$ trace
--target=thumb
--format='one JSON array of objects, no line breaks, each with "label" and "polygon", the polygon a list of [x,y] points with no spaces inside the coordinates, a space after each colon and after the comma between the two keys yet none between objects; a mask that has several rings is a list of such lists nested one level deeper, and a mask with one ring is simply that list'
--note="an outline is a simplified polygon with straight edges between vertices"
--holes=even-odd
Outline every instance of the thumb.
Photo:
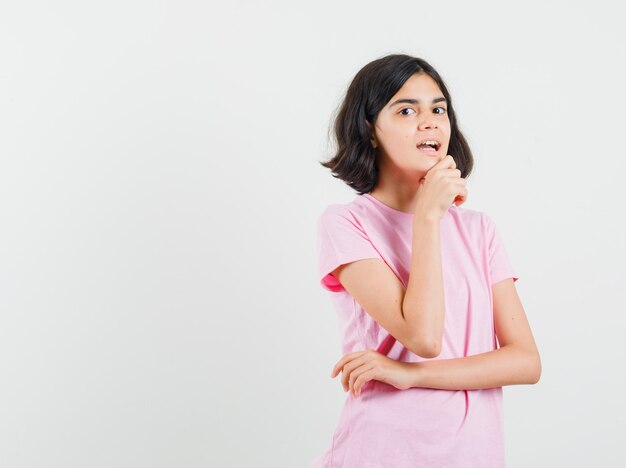
[{"label": "thumb", "polygon": [[416,192],[419,193],[424,189],[425,179],[424,177],[420,179],[418,183],[417,190]]}]

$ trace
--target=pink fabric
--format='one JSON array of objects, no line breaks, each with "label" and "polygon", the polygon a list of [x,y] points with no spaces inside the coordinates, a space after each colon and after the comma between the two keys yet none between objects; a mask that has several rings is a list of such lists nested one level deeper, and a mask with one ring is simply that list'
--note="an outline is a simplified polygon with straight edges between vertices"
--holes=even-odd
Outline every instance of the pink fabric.
[{"label": "pink fabric", "polygon": [[[401,390],[377,380],[364,384],[358,399],[347,393],[343,409],[327,450],[313,460],[312,467],[357,468],[391,468],[417,467],[500,468],[505,467],[502,387],[477,390],[448,390],[421,388]],[[330,273],[341,264],[367,258],[382,259],[406,287],[410,269],[413,215],[391,208],[369,194],[359,195],[350,203],[329,205],[318,219],[318,236],[317,240],[320,284],[327,290],[338,316],[343,354],[368,349],[378,349],[389,335],[354,299]],[[482,212],[452,205],[441,221],[441,250],[446,310],[441,354],[436,359],[450,359],[488,352],[497,348],[493,318],[492,285],[506,278],[518,279],[492,219]],[[392,359],[410,362],[425,361],[396,341],[387,354]]]}]

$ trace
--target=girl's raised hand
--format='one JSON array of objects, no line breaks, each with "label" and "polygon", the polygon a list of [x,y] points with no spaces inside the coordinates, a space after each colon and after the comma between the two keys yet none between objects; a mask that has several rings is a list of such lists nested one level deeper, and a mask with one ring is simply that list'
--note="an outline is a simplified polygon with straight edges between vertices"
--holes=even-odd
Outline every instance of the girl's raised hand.
[{"label": "girl's raised hand", "polygon": [[372,349],[355,352],[347,354],[335,365],[331,373],[333,379],[341,370],[342,374],[341,382],[345,391],[351,391],[356,398],[360,393],[362,387],[367,381],[376,380],[386,383],[402,390],[412,387],[414,378],[411,364],[406,362],[394,360]]},{"label": "girl's raised hand", "polygon": [[459,206],[466,201],[467,195],[466,180],[461,177],[461,171],[456,168],[456,163],[451,155],[447,155],[442,158],[432,167],[428,171],[418,186],[418,201],[416,207],[416,214],[436,217],[436,219],[440,219],[445,215],[452,203]]}]

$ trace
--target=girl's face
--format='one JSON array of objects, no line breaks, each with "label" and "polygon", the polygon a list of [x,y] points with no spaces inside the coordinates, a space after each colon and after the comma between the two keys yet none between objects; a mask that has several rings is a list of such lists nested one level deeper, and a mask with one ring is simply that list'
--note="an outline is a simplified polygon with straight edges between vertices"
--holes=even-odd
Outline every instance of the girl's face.
[{"label": "girl's face", "polygon": [[[379,163],[382,170],[398,171],[404,175],[414,175],[418,182],[434,164],[447,155],[451,131],[450,121],[447,112],[447,103],[437,83],[426,73],[419,73],[410,77],[379,113],[372,137],[372,145],[379,149],[381,159]],[[419,144],[432,139],[438,143],[436,150],[427,149]]]}]

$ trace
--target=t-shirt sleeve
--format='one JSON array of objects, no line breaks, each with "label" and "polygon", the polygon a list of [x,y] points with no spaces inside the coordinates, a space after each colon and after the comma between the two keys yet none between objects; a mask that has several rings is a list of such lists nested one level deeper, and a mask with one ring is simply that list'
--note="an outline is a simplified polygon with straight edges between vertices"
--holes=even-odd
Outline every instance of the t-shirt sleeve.
[{"label": "t-shirt sleeve", "polygon": [[339,292],[345,290],[335,277],[329,274],[340,265],[363,259],[372,258],[383,259],[370,240],[359,223],[350,212],[337,205],[331,205],[318,217],[317,228],[318,275],[322,288],[334,292]]},{"label": "t-shirt sleeve", "polygon": [[498,282],[508,278],[513,278],[514,282],[518,280],[519,276],[509,260],[503,241],[494,222],[489,216],[485,214],[486,224],[486,233],[490,279],[490,284],[493,285]]}]

